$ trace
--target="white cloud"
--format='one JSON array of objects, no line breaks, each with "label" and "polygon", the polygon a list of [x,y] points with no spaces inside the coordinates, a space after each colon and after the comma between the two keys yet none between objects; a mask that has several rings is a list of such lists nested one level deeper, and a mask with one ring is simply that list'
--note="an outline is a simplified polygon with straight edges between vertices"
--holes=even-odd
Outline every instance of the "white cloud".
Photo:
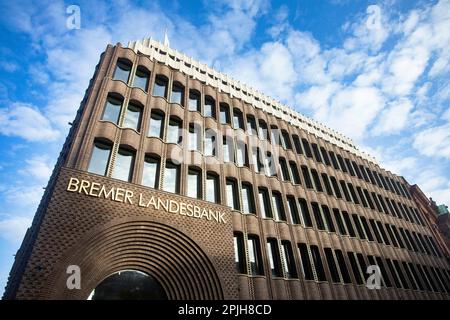
[{"label": "white cloud", "polygon": [[414,140],[413,147],[421,153],[427,156],[436,157],[450,158],[450,122],[441,126],[433,127],[424,130],[420,132],[416,135]]},{"label": "white cloud", "polygon": [[25,139],[29,141],[50,141],[55,140],[58,136],[58,132],[53,129],[48,119],[36,108],[29,104],[19,103],[14,103],[9,107],[0,109],[0,123],[2,124],[0,127],[0,133],[9,136],[17,136]]},{"label": "white cloud", "polygon": [[413,107],[411,101],[407,99],[401,99],[401,100],[391,103],[391,105],[380,114],[380,118],[377,125],[374,128],[373,132],[375,135],[384,134],[390,134],[398,132],[407,126],[410,113]]},{"label": "white cloud", "polygon": [[36,185],[30,184],[26,185],[22,184],[21,185],[17,184],[16,185],[12,184],[14,185],[2,186],[2,193],[6,202],[14,206],[14,208],[21,208],[25,209],[36,208],[40,201],[42,197],[44,190],[42,185]]},{"label": "white cloud", "polygon": [[0,63],[0,67],[6,71],[11,73],[17,70],[20,67],[17,64],[11,61],[1,61]]},{"label": "white cloud", "polygon": [[26,166],[22,169],[20,171],[22,174],[36,178],[38,181],[45,182],[49,179],[53,168],[50,164],[49,157],[45,155],[39,155],[25,159]]},{"label": "white cloud", "polygon": [[31,225],[32,219],[28,217],[14,217],[0,220],[0,236],[4,239],[14,244],[20,244],[26,232],[27,228]]}]

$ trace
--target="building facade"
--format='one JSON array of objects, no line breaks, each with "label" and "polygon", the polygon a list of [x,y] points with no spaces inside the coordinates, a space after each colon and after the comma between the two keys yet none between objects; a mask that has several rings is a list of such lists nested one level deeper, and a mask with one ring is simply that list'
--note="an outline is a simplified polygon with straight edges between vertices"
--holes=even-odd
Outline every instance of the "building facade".
[{"label": "building facade", "polygon": [[[4,299],[93,299],[112,298],[225,299],[449,299],[450,281],[448,255],[435,235],[422,211],[412,199],[408,182],[403,178],[381,168],[374,159],[358,150],[351,140],[254,90],[151,39],[130,43],[127,48],[109,45],[101,57],[61,153],[34,219],[17,254],[4,295]],[[381,286],[372,290],[367,287],[367,266],[379,266]]]}]

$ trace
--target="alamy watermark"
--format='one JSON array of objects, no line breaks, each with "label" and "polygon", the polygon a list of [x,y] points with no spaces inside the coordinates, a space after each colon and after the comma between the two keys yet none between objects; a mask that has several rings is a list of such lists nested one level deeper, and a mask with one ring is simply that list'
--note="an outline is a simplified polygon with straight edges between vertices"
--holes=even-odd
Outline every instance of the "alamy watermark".
[{"label": "alamy watermark", "polygon": [[66,20],[66,25],[67,29],[71,30],[76,29],[80,29],[81,27],[81,11],[79,6],[77,5],[69,5],[66,9],[66,13],[68,16]]}]

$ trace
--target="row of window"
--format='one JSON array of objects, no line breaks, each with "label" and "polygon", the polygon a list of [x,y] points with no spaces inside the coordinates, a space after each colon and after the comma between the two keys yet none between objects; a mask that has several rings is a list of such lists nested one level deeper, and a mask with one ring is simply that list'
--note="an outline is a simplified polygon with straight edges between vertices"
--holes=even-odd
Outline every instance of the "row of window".
[{"label": "row of window", "polygon": [[[425,225],[423,220],[417,210],[388,198],[384,198],[379,194],[369,193],[367,189],[362,189],[358,185],[355,189],[351,183],[340,180],[338,185],[335,177],[323,173],[319,176],[318,172],[313,168],[310,172],[307,166],[302,166],[301,168],[306,188],[314,188],[319,192],[323,192],[322,179],[325,190],[329,195],[339,198],[345,197],[347,201],[362,205],[373,210],[377,210],[414,223]],[[202,129],[200,125],[191,122],[189,129],[188,150],[204,151],[205,155],[217,156],[217,134],[212,128],[205,131],[202,144]],[[249,166],[249,161],[247,145],[241,141],[234,142],[233,137],[223,136],[222,142],[224,162],[234,162],[239,166]],[[252,149],[252,162],[256,172],[264,172],[269,176],[276,176],[278,170],[270,152],[263,155],[258,147]],[[279,158],[279,167],[283,181],[291,181],[295,184],[301,184],[300,177],[295,162],[290,161],[289,166],[284,158]],[[167,129],[166,142],[182,144],[182,120],[176,117],[170,117]],[[163,112],[154,109],[151,114],[151,118],[148,135],[164,138],[164,122],[165,116]],[[129,102],[124,119],[124,126],[140,130],[141,108]],[[119,100],[112,98],[108,98],[102,118],[117,123],[119,119],[121,104]]]},{"label": "row of window", "polygon": [[[379,267],[382,275],[382,285],[386,287],[393,287],[392,280],[396,288],[433,291],[437,292],[450,293],[450,274],[448,270],[402,261],[381,258],[369,255],[365,258],[363,254],[349,251],[344,253],[341,249],[323,248],[326,265],[322,260],[321,250],[318,246],[299,243],[297,247],[301,263],[300,270],[305,280],[326,281],[337,283],[364,285],[370,274],[367,270],[368,263]],[[245,240],[243,233],[234,233],[235,264],[238,272],[242,274],[256,275],[265,275],[259,238],[255,235],[248,235]],[[269,272],[274,277],[298,278],[298,274],[291,242],[282,240],[280,244],[276,238],[268,238],[266,244]],[[248,255],[246,254],[245,245],[247,246]],[[326,273],[326,267],[328,267],[328,273]]]},{"label": "row of window", "polygon": [[[257,121],[253,115],[246,115],[247,121],[247,128],[245,128],[244,113],[238,108],[232,108],[232,115],[230,106],[225,103],[219,103],[219,121],[223,124],[230,124],[236,129],[247,130],[248,135],[258,135],[260,139],[269,141],[279,145],[286,149],[292,150],[294,146],[297,153],[305,155],[319,163],[324,163],[352,176],[356,176],[360,179],[403,197],[411,198],[407,187],[403,184],[363,165],[358,165],[355,161],[351,161],[347,158],[319,146],[315,143],[310,144],[307,139],[300,139],[298,135],[292,135],[293,144],[291,141],[289,133],[285,130],[280,131],[276,125],[271,125],[269,134],[269,128],[266,122],[260,119]],[[148,91],[148,84],[150,73],[142,67],[137,67],[134,79],[130,80],[131,64],[119,59],[113,79],[121,80],[127,83],[132,80],[134,86],[141,87],[144,91]],[[168,78],[162,75],[156,75],[153,91],[153,96],[161,96],[167,99],[171,102],[184,106],[184,86],[178,82],[173,82],[170,97],[168,97],[168,92],[169,82]],[[206,117],[212,117],[216,119],[216,103],[213,97],[206,95],[203,100],[203,109],[202,104],[201,94],[198,90],[190,89],[188,106],[190,111],[197,111],[201,113]]]},{"label": "row of window", "polygon": [[[401,228],[397,229],[394,225],[385,224],[386,230],[381,222],[370,219],[368,223],[366,218],[356,214],[352,215],[353,222],[356,227],[356,233],[348,213],[335,208],[331,210],[327,206],[312,202],[311,206],[316,229],[331,232],[336,232],[331,211],[337,226],[337,231],[341,235],[358,236],[362,240],[366,239],[397,247],[406,248],[412,251],[435,255],[441,257],[441,253],[433,238],[426,236]],[[134,160],[134,152],[119,147],[115,160],[114,167],[109,164],[111,157],[112,145],[101,141],[96,141],[88,171],[103,175],[107,175],[107,170],[111,167],[111,176],[126,181],[130,181]],[[180,173],[181,166],[169,160],[164,163],[164,180],[160,187],[161,161],[158,156],[147,155],[144,160],[142,184],[146,186],[174,193],[180,193],[181,179]],[[220,180],[217,174],[210,172],[206,172],[205,187],[208,192],[203,192],[203,173],[201,169],[192,166],[188,168],[186,183],[187,196],[205,200],[216,203],[222,203],[220,194]],[[226,178],[225,186],[226,196],[226,204],[233,209],[248,214],[256,214],[255,200],[252,185],[248,182],[244,182],[239,186],[237,180],[233,178]],[[267,188],[258,187],[259,210],[262,218],[273,218],[277,221],[288,221],[281,192],[274,191],[270,193]],[[302,198],[296,199],[293,195],[288,195],[286,200],[290,222],[294,224],[301,224],[306,227],[313,227],[313,222],[307,202]]]}]

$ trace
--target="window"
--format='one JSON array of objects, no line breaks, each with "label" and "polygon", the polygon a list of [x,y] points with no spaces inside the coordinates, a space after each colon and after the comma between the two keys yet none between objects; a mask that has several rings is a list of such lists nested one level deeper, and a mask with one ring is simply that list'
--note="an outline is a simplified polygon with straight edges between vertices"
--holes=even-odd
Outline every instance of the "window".
[{"label": "window", "polygon": [[130,102],[126,111],[124,122],[124,127],[129,128],[131,128],[139,132],[140,130],[142,111],[142,107],[138,105],[134,104]]},{"label": "window", "polygon": [[359,216],[356,214],[352,214],[352,217],[358,233],[360,239],[366,239],[366,237],[359,219]]},{"label": "window", "polygon": [[243,129],[244,131],[244,126],[243,115],[241,111],[239,109],[235,108],[233,110],[233,128],[236,129]]},{"label": "window", "polygon": [[170,100],[171,103],[177,103],[183,106],[184,104],[184,87],[181,83],[177,82],[173,82],[171,95]]},{"label": "window", "polygon": [[201,112],[201,95],[199,91],[191,89],[190,91],[189,89],[189,108],[187,108],[191,111],[196,111]]},{"label": "window", "polygon": [[106,176],[112,147],[111,143],[100,141],[94,141],[93,149],[88,170],[89,172],[97,174]]},{"label": "window", "polygon": [[287,196],[287,205],[291,221],[294,224],[300,224],[300,219],[298,209],[296,203],[295,197],[293,196]]},{"label": "window", "polygon": [[352,184],[350,183],[348,183],[348,188],[350,192],[351,198],[352,196],[353,201],[355,204],[359,204],[360,203],[358,199],[354,188]]},{"label": "window", "polygon": [[168,81],[167,77],[166,77],[162,75],[157,75],[155,79],[155,81],[153,91],[153,95],[156,96],[160,96],[165,98],[167,97],[167,93]]},{"label": "window", "polygon": [[187,182],[187,196],[191,197],[192,198],[202,199],[202,177],[201,170],[195,167],[189,167],[188,171]]},{"label": "window", "polygon": [[247,214],[252,213],[256,213],[255,208],[254,198],[252,185],[248,183],[242,183],[242,194],[243,208],[243,212]]},{"label": "window", "polygon": [[277,126],[275,125],[271,125],[270,128],[271,136],[271,140],[274,145],[275,143],[281,146],[282,145],[281,142],[280,133]]},{"label": "window", "polygon": [[157,189],[159,186],[160,161],[160,158],[155,156],[150,155],[146,155],[144,159],[144,166],[143,171],[142,184],[149,187]]},{"label": "window", "polygon": [[383,242],[383,241],[380,234],[377,226],[374,220],[373,219],[369,219],[369,222],[375,235],[375,237],[378,243],[382,244]]},{"label": "window", "polygon": [[280,158],[279,161],[281,172],[281,174],[283,181],[290,181],[290,177],[289,172],[286,161],[284,158]]},{"label": "window", "polygon": [[297,278],[297,272],[291,244],[289,241],[282,241],[281,244],[281,251],[285,262],[284,265],[284,272],[288,278]]},{"label": "window", "polygon": [[231,208],[235,210],[240,210],[240,207],[238,195],[237,184],[236,180],[227,177],[226,182],[226,187],[227,205]]},{"label": "window", "polygon": [[349,159],[345,158],[345,162],[347,167],[349,171],[351,176],[355,176],[355,174],[352,166]]},{"label": "window", "polygon": [[341,282],[339,274],[336,263],[334,257],[333,252],[331,248],[324,248],[325,255],[332,280],[335,283],[339,283]]},{"label": "window", "polygon": [[339,209],[335,208],[333,208],[333,213],[335,217],[336,222],[338,226],[339,233],[342,235],[347,235],[347,234],[344,223],[343,222],[342,217],[340,213]]},{"label": "window", "polygon": [[143,91],[147,92],[148,88],[149,79],[150,75],[150,72],[143,67],[139,66],[138,67],[136,70],[135,76],[133,84],[134,88],[135,87],[141,88]]},{"label": "window", "polygon": [[118,179],[126,181],[131,181],[133,168],[133,164],[135,152],[124,148],[119,148],[116,158],[113,170],[112,177]]},{"label": "window", "polygon": [[398,275],[395,270],[391,260],[390,259],[386,259],[386,262],[390,272],[394,280],[395,286],[398,288],[402,288],[402,284],[400,279]]},{"label": "window", "polygon": [[351,280],[350,275],[348,271],[349,269],[346,264],[344,256],[341,250],[335,250],[335,254],[338,262],[339,268],[341,272],[344,283],[349,284],[347,283],[351,283]]},{"label": "window", "polygon": [[276,239],[271,238],[267,240],[267,251],[269,266],[272,276],[277,277],[278,277],[282,276],[281,267],[280,254],[279,256],[278,244]]},{"label": "window", "polygon": [[348,191],[347,186],[344,180],[340,180],[340,185],[345,197],[346,201],[351,202],[352,202],[352,200]]},{"label": "window", "polygon": [[161,113],[163,112],[156,110],[152,110],[151,115],[150,122],[148,135],[151,136],[158,137],[162,139],[163,139],[164,118],[164,113]]},{"label": "window", "polygon": [[318,279],[318,281],[327,281],[319,250],[318,246],[312,245],[311,244],[310,248],[313,261]]},{"label": "window", "polygon": [[259,120],[259,138],[263,140],[268,140],[269,138],[268,133],[268,129],[267,125],[263,120]]},{"label": "window", "polygon": [[312,189],[313,187],[310,175],[309,176],[309,171],[307,167],[305,166],[301,166],[301,170],[303,175],[306,187]]},{"label": "window", "polygon": [[[357,260],[359,264],[360,269],[362,272],[364,281],[365,280],[367,279],[364,276],[365,274],[366,276],[367,267],[366,263],[362,254],[361,253],[357,253],[356,256],[357,256]],[[367,276],[368,278],[368,275]]]},{"label": "window", "polygon": [[244,274],[248,273],[246,271],[245,251],[244,246],[244,241],[242,233],[235,233],[234,236],[234,243],[235,261],[236,269],[238,273]]},{"label": "window", "polygon": [[269,176],[276,176],[277,174],[277,168],[274,162],[274,159],[271,153],[269,152],[267,152],[265,159],[265,165],[266,175]]},{"label": "window", "polygon": [[282,146],[283,148],[288,149],[292,149],[292,146],[288,132],[284,130],[282,130],[281,140]]},{"label": "window", "polygon": [[231,124],[230,111],[228,104],[224,103],[220,103],[220,123],[223,124]]},{"label": "window", "polygon": [[349,214],[345,211],[342,211],[342,216],[343,216],[346,227],[351,238],[352,237],[356,237],[356,235],[351,222]]},{"label": "window", "polygon": [[322,157],[326,165],[329,166],[331,165],[330,160],[328,156],[328,154],[325,148],[321,147],[320,148]]},{"label": "window", "polygon": [[356,187],[359,197],[364,207],[367,208],[368,206],[365,198],[361,188],[360,187]]},{"label": "window", "polygon": [[313,270],[312,267],[310,257],[308,251],[307,245],[303,243],[299,243],[298,246],[300,254],[301,260],[301,266],[304,277],[307,280],[314,280]]},{"label": "window", "polygon": [[361,269],[360,271],[359,265],[357,261],[353,252],[347,252],[347,253],[352,270],[357,284],[361,285],[362,283],[363,285],[363,278],[361,274]]},{"label": "window", "polygon": [[340,167],[342,170],[342,171],[346,173],[347,172],[347,168],[346,168],[345,164],[341,155],[337,154],[337,158],[339,162]]},{"label": "window", "polygon": [[384,242],[386,245],[390,245],[390,243],[389,239],[388,239],[384,229],[383,225],[380,221],[376,221],[376,223],[381,234]]},{"label": "window", "polygon": [[170,143],[181,144],[182,140],[182,120],[176,117],[170,117],[169,124],[167,132],[167,142]]},{"label": "window", "polygon": [[322,179],[324,183],[325,187],[325,189],[328,195],[332,196],[334,195],[331,186],[329,179],[326,173],[322,173]]},{"label": "window", "polygon": [[226,162],[233,162],[234,160],[233,137],[224,136],[223,137],[223,161]]},{"label": "window", "polygon": [[206,196],[206,200],[212,202],[216,203],[220,203],[220,192],[219,179],[218,175],[217,175],[213,173],[209,173],[207,174],[206,183],[206,191],[207,189]]},{"label": "window", "polygon": [[335,156],[335,153],[331,151],[329,153],[334,169],[339,170],[340,168]]},{"label": "window", "polygon": [[331,176],[330,179],[334,190],[334,194],[335,194],[337,198],[342,198],[341,192],[340,191],[339,186],[335,177]]},{"label": "window", "polygon": [[286,221],[286,217],[284,209],[282,197],[280,193],[276,192],[272,192],[272,198],[274,206],[274,208],[275,220],[280,221]]},{"label": "window", "polygon": [[400,233],[401,234],[404,241],[408,250],[412,250],[412,247],[409,241],[409,240],[406,235],[404,229],[400,227],[399,229]]},{"label": "window", "polygon": [[314,154],[315,160],[318,162],[322,162],[322,160],[319,150],[318,145],[314,143],[312,143],[312,147]]},{"label": "window", "polygon": [[414,290],[418,290],[419,288],[413,274],[412,273],[407,263],[406,262],[402,262],[403,268],[406,272],[406,274],[410,283],[412,284]]},{"label": "window", "polygon": [[374,241],[374,239],[369,227],[369,226],[365,217],[361,216],[358,218],[360,218],[363,228],[366,234],[369,241]]},{"label": "window", "polygon": [[363,178],[360,171],[358,166],[356,162],[354,161],[352,161],[352,163],[354,170],[356,173],[359,179],[363,179]]},{"label": "window", "polygon": [[314,181],[315,187],[316,185],[316,190],[319,192],[323,192],[323,190],[318,173],[317,172],[315,169],[312,169],[311,172]]},{"label": "window", "polygon": [[173,162],[171,160],[167,160],[166,163],[164,174],[164,179],[163,190],[168,192],[175,193],[179,193],[180,191],[180,165]]},{"label": "window", "polygon": [[205,117],[209,117],[216,118],[216,103],[214,99],[210,96],[205,96],[204,109],[204,115]]},{"label": "window", "polygon": [[392,231],[394,234],[396,240],[398,244],[401,248],[405,248],[405,245],[402,239],[401,238],[399,233],[397,229],[393,224],[391,227]]},{"label": "window", "polygon": [[334,232],[336,231],[331,215],[330,211],[327,205],[322,205],[322,211],[325,218],[325,219],[328,229],[329,232]]},{"label": "window", "polygon": [[306,139],[303,138],[302,140],[303,148],[307,157],[311,158],[313,157],[311,151],[309,143]]},{"label": "window", "polygon": [[254,171],[258,173],[262,172],[264,169],[263,162],[262,164],[261,157],[261,153],[259,148],[253,148],[252,153],[252,160],[254,168]]},{"label": "window", "polygon": [[247,131],[248,135],[252,136],[253,135],[257,135],[257,127],[255,118],[253,116],[247,115]]},{"label": "window", "polygon": [[311,204],[317,227],[320,230],[324,230],[326,229],[320,209],[320,208],[317,202],[312,202]]},{"label": "window", "polygon": [[250,270],[252,275],[262,275],[264,274],[262,262],[261,251],[259,242],[259,238],[257,236],[249,235],[247,245],[249,254]]},{"label": "window", "polygon": [[128,83],[128,81],[132,65],[128,60],[122,59],[118,59],[117,63],[113,78],[115,80],[120,80],[126,83]]},{"label": "window", "polygon": [[110,121],[116,124],[118,124],[119,117],[121,109],[122,104],[122,100],[109,96],[108,96],[104,109],[103,114],[101,119],[103,120]]},{"label": "window", "polygon": [[294,185],[295,184],[301,184],[301,181],[297,166],[295,162],[294,161],[290,161],[289,163],[290,167],[290,170]]},{"label": "window", "polygon": [[303,152],[300,140],[298,136],[296,135],[293,136],[294,146],[297,154],[303,154]]},{"label": "window", "polygon": [[366,199],[368,203],[370,208],[373,210],[375,210],[375,207],[373,203],[369,193],[367,189],[363,189],[364,193]]},{"label": "window", "polygon": [[248,167],[249,166],[248,159],[247,145],[242,141],[238,141],[237,144],[237,155],[236,162],[237,166],[241,167],[244,166]]},{"label": "window", "polygon": [[269,191],[265,188],[259,188],[258,191],[259,195],[259,199],[261,215],[264,218],[273,218],[270,200],[268,192]]},{"label": "window", "polygon": [[217,139],[216,137],[217,135],[215,131],[211,129],[207,129],[205,132],[204,151],[206,156],[216,156],[217,145],[216,144]]},{"label": "window", "polygon": [[308,208],[307,202],[305,199],[301,198],[299,198],[299,202],[302,216],[305,227],[312,227],[313,225],[309,209]]},{"label": "window", "polygon": [[201,151],[201,126],[198,124],[190,123],[189,126],[189,138],[188,142],[189,146],[188,150],[192,150]]},{"label": "window", "polygon": [[[385,267],[381,258],[380,257],[376,257],[376,266],[377,264],[380,268],[382,276],[384,282],[387,287],[392,287],[392,284],[390,279],[386,271]],[[373,264],[372,261],[371,264]]]}]

